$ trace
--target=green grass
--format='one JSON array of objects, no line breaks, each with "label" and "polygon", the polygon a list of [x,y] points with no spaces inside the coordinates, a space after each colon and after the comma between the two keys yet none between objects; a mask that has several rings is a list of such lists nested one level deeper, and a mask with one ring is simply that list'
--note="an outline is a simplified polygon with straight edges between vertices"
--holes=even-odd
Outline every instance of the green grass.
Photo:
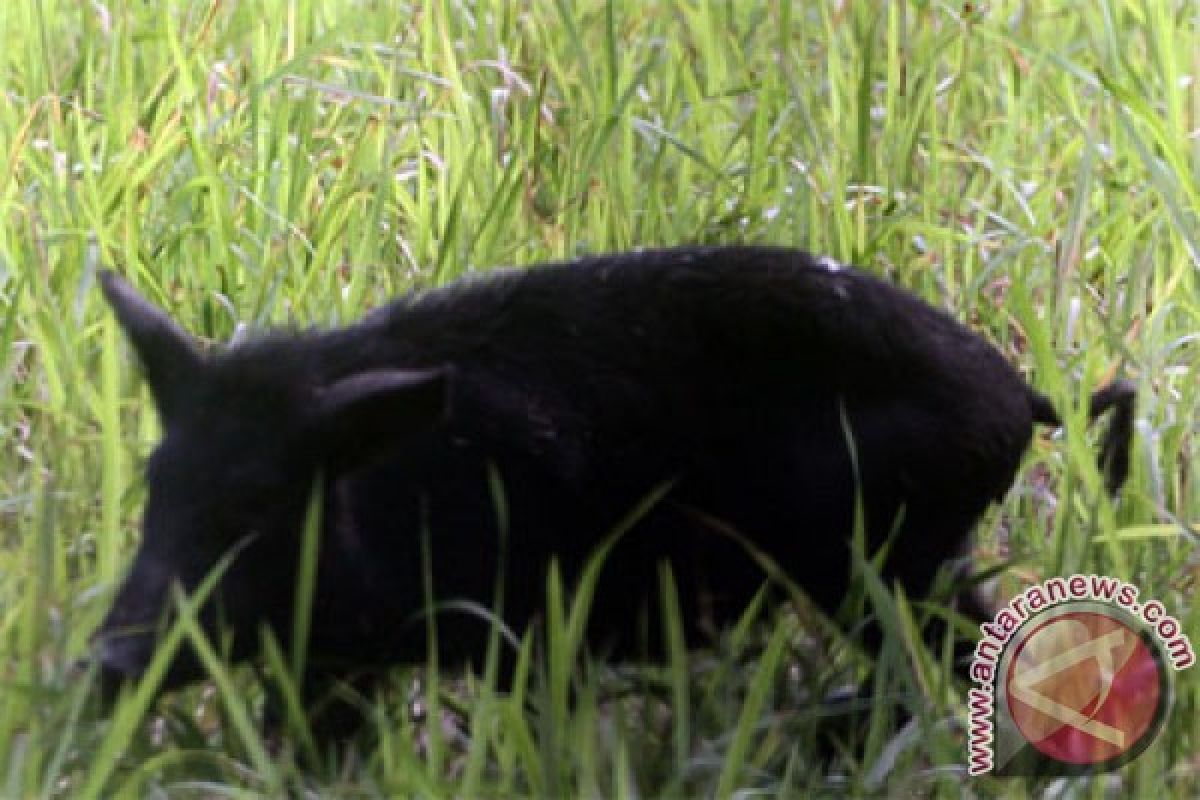
[{"label": "green grass", "polygon": [[[808,793],[1105,796],[1106,779],[1048,781],[965,779],[960,690],[947,686],[944,662],[906,646],[916,600],[883,600],[893,633],[872,685],[880,694],[907,693],[920,714],[898,734],[885,711],[867,712],[867,739],[826,772],[814,766],[817,713],[803,698],[863,669],[842,647],[796,674],[814,628],[787,616],[762,637],[749,615],[717,651],[687,656],[676,642],[665,670],[619,671],[572,657],[582,597],[551,591],[550,658],[526,657],[510,694],[482,680],[401,671],[374,709],[379,745],[303,767],[303,723],[293,719],[281,743],[257,732],[263,688],[247,671],[227,669],[185,614],[173,635],[213,665],[213,680],[143,711],[151,688],[100,714],[71,670],[136,545],[140,459],[158,435],[150,404],[94,284],[97,269],[115,266],[201,337],[222,342],[242,326],[349,322],[398,291],[449,281],[468,271],[638,246],[692,242],[790,243],[856,263],[910,287],[987,335],[1069,414],[1065,437],[1039,439],[1013,492],[979,527],[977,552],[986,563],[1017,556],[1007,591],[1047,575],[1094,570],[1135,582],[1200,635],[1195,601],[1200,327],[1200,24],[1191,3],[1140,1],[941,3],[543,1],[410,4],[261,0],[156,4],[10,0],[0,6],[0,512],[0,796],[240,796],[310,791],[339,796],[800,796]],[[1200,671],[1180,673],[1172,720],[1157,745],[1118,774],[1129,796],[1190,797],[1200,792]],[[1119,505],[1103,498],[1079,404],[1086,391],[1121,371],[1140,386],[1133,474]],[[276,648],[269,660],[286,696],[288,671],[304,659]]]}]

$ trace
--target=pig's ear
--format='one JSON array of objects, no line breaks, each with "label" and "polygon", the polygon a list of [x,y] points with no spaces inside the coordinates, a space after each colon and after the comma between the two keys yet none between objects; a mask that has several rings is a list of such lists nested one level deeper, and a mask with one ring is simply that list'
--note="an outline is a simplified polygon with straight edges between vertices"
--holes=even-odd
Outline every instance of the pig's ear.
[{"label": "pig's ear", "polygon": [[448,412],[450,368],[439,367],[431,369],[383,369],[364,372],[341,379],[317,392],[308,431],[316,437],[319,451],[335,466],[345,468],[360,465],[397,446],[405,437],[431,430],[444,420]]},{"label": "pig's ear", "polygon": [[112,271],[104,271],[99,278],[106,298],[139,357],[160,415],[166,422],[178,407],[180,400],[201,370],[202,361],[189,336],[163,311],[138,294],[128,283]]}]

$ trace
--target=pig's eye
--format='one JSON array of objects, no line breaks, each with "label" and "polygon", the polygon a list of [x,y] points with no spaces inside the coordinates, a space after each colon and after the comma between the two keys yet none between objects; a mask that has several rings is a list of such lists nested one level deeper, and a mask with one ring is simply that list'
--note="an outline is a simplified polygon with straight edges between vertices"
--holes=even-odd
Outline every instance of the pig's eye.
[{"label": "pig's eye", "polygon": [[276,498],[303,482],[297,480],[288,470],[272,462],[257,461],[232,464],[222,471],[221,482],[230,496],[244,499],[252,503],[261,499]]}]

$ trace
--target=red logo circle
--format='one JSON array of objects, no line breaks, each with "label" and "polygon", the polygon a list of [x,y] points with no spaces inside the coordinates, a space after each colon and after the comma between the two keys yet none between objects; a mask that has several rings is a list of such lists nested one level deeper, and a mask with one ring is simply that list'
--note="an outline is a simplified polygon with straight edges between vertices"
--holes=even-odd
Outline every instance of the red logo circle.
[{"label": "red logo circle", "polygon": [[1163,699],[1164,678],[1161,662],[1139,632],[1120,619],[1102,612],[1076,611],[1058,615],[1032,628],[1015,649],[1005,674],[1009,712],[1019,732],[1038,751],[1059,762],[1081,766],[1099,764],[1125,755],[1156,733]]}]

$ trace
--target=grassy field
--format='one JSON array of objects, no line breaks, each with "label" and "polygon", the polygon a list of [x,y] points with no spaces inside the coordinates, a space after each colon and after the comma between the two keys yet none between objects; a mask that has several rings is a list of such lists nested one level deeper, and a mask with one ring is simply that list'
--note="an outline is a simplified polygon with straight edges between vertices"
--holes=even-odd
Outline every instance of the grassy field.
[{"label": "grassy field", "polygon": [[[909,287],[989,337],[1068,413],[1066,434],[1038,438],[1015,488],[978,528],[977,553],[986,564],[1016,558],[1003,583],[1010,592],[1045,576],[1092,570],[1134,582],[1200,635],[1195,597],[1200,388],[1200,20],[1192,2],[645,2],[630,0],[394,3],[260,0],[166,3],[8,0],[0,6],[0,594],[0,796],[556,796],[637,797],[857,795],[1195,797],[1200,791],[1200,670],[1178,674],[1172,719],[1154,747],[1114,776],[1039,781],[966,777],[963,692],[934,654],[911,652],[896,624],[871,690],[904,696],[917,717],[898,732],[885,704],[868,713],[862,741],[824,767],[817,760],[818,709],[803,699],[865,669],[838,641],[817,668],[795,664],[811,638],[787,615],[761,636],[739,630],[716,652],[674,657],[665,670],[615,670],[554,651],[508,694],[484,682],[403,669],[375,711],[379,740],[331,758],[304,760],[303,731],[278,739],[259,734],[263,688],[251,672],[217,669],[213,681],[152,704],[149,689],[102,713],[89,700],[89,683],[71,671],[136,546],[141,461],[158,434],[151,403],[96,286],[97,269],[115,267],[204,339],[223,342],[241,327],[345,323],[400,291],[442,283],[469,271],[638,246],[703,242],[790,243],[852,262]],[[1140,388],[1132,476],[1119,504],[1103,497],[1080,404],[1090,389],[1121,372]],[[903,599],[885,605],[902,623],[922,611]]]}]

